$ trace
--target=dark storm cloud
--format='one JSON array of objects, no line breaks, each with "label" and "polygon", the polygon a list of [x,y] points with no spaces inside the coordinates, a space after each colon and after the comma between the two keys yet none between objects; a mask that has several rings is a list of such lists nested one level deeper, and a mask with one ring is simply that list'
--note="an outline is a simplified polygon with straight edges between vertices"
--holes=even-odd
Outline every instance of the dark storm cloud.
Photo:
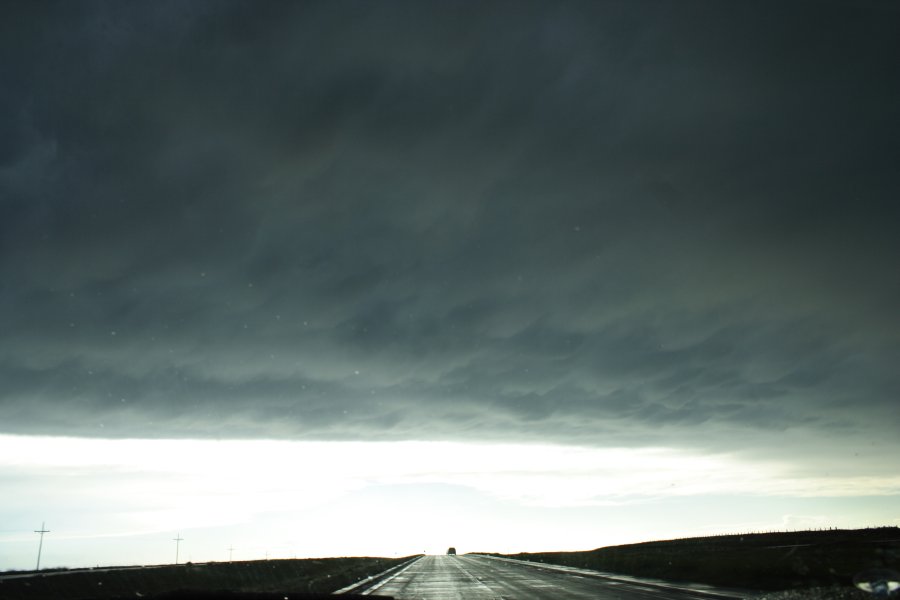
[{"label": "dark storm cloud", "polygon": [[896,158],[899,154],[897,10],[890,4],[783,3],[724,6],[716,3],[12,3],[3,8],[0,161],[0,378],[0,421],[5,432],[119,436],[528,439],[610,444],[699,445],[726,448],[747,431],[808,430],[837,438],[891,440],[896,430],[900,361]]}]

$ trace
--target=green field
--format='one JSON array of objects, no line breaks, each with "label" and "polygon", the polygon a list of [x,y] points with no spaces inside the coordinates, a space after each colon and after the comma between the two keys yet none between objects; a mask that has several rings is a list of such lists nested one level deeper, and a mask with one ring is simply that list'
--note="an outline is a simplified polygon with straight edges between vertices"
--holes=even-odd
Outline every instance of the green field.
[{"label": "green field", "polygon": [[885,527],[855,530],[837,530],[767,533],[691,538],[608,547],[582,552],[560,552],[526,553],[497,556],[583,568],[613,573],[759,590],[780,590],[834,585],[851,586],[854,574],[872,568],[886,568],[900,570],[900,527]]}]

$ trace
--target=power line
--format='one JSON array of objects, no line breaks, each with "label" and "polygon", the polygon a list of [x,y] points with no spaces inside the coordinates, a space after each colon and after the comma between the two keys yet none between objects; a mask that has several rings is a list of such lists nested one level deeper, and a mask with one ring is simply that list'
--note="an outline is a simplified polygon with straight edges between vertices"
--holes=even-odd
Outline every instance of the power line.
[{"label": "power line", "polygon": [[40,535],[39,550],[38,550],[36,570],[40,570],[40,560],[41,556],[42,548],[43,537],[45,533],[49,533],[50,531],[45,529],[45,522],[42,522],[41,530],[35,530],[35,533],[39,533]]},{"label": "power line", "polygon": [[173,541],[176,541],[176,550],[175,565],[179,564],[178,563],[179,555],[179,549],[180,541],[183,541],[183,538],[180,537],[180,533],[176,534],[176,538],[173,539]]}]

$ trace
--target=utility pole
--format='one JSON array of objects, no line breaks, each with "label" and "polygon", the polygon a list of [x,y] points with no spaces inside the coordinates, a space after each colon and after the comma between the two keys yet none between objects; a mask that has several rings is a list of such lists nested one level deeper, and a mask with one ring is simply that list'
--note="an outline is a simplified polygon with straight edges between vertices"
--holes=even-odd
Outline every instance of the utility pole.
[{"label": "utility pole", "polygon": [[175,565],[178,565],[179,549],[180,541],[183,541],[183,538],[180,537],[180,533],[179,532],[173,540],[174,541],[176,541],[176,550]]},{"label": "utility pole", "polygon": [[49,533],[49,530],[45,530],[45,522],[42,522],[41,530],[35,530],[35,533],[39,533],[40,535],[39,550],[38,550],[36,570],[40,570],[40,561],[42,549],[42,545],[43,537],[45,533]]},{"label": "utility pole", "polygon": [[233,550],[234,550],[233,546],[231,546],[228,548],[229,552],[229,562],[232,562],[233,554]]}]

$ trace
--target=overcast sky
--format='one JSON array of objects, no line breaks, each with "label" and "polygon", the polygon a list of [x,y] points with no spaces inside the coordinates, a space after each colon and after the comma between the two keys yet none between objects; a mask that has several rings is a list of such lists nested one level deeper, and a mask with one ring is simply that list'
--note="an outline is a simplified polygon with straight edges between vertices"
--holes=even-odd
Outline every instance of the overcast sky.
[{"label": "overcast sky", "polygon": [[[729,456],[745,465],[780,464],[778,474],[820,481],[829,498],[858,476],[881,484],[859,495],[900,495],[900,235],[900,75],[900,9],[895,2],[625,2],[5,2],[0,25],[0,432],[19,440],[53,438],[405,442],[569,446],[591,451],[665,449],[675,456]],[[36,494],[10,462],[0,474]],[[45,517],[14,510],[29,531]]]}]

